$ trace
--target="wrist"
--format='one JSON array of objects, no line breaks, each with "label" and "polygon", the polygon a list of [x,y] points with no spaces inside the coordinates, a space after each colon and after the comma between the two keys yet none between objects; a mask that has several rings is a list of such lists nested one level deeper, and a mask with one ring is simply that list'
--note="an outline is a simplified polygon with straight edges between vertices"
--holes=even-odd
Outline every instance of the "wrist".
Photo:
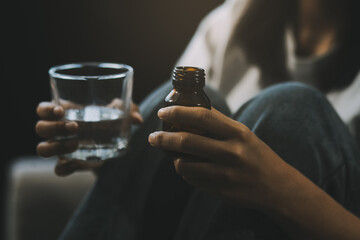
[{"label": "wrist", "polygon": [[263,212],[279,224],[285,232],[295,239],[359,239],[360,235],[360,220],[341,206],[325,192],[306,177],[294,168],[289,165],[279,172],[274,172],[273,183],[277,182],[277,187],[269,187],[269,195],[267,204],[263,204]]},{"label": "wrist", "polygon": [[321,202],[321,196],[312,190],[312,182],[303,175],[296,169],[284,162],[284,164],[273,173],[272,182],[269,182],[267,200],[262,209],[261,210],[282,227],[285,232],[296,239],[302,239],[309,235],[308,234],[303,227],[300,227],[303,221],[309,213],[307,206],[311,201]]},{"label": "wrist", "polygon": [[272,180],[267,181],[268,185],[266,189],[267,194],[263,205],[262,206],[262,211],[272,217],[286,221],[295,221],[294,217],[299,215],[301,211],[304,211],[304,207],[312,202],[320,202],[320,204],[324,194],[322,190],[320,189],[301,173],[296,169],[285,162],[278,167],[277,167],[271,176]]}]

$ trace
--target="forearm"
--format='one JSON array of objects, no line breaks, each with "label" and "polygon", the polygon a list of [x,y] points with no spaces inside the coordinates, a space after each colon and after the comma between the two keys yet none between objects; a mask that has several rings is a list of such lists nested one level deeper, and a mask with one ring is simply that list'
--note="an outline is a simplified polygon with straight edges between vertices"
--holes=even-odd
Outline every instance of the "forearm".
[{"label": "forearm", "polygon": [[266,210],[269,215],[274,218],[293,239],[314,239],[339,240],[337,239],[345,240],[360,239],[360,219],[355,216],[340,205],[325,192],[313,183],[298,171],[287,165],[282,174],[283,180],[276,193],[277,197],[273,198]]}]

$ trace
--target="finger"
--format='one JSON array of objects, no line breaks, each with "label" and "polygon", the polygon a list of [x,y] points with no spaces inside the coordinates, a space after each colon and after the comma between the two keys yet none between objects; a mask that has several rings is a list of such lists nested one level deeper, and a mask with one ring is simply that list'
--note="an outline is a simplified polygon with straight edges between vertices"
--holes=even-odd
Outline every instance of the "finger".
[{"label": "finger", "polygon": [[144,121],[140,113],[138,112],[131,112],[131,123],[134,124],[142,124]]},{"label": "finger", "polygon": [[48,120],[57,120],[63,117],[64,115],[64,111],[63,107],[60,106],[50,102],[41,102],[38,106],[36,110],[37,114],[41,119]]},{"label": "finger", "polygon": [[177,173],[180,175],[185,177],[189,179],[202,179],[208,181],[212,179],[212,181],[219,181],[224,182],[226,179],[226,169],[224,166],[210,162],[189,160],[188,158],[184,159],[185,158],[179,158],[174,161],[174,165]]},{"label": "finger", "polygon": [[132,104],[132,111],[137,112],[139,112],[139,108],[137,104],[133,103]]},{"label": "finger", "polygon": [[153,147],[157,147],[168,150],[192,155],[202,158],[209,159],[213,162],[219,162],[226,163],[228,158],[233,156],[226,156],[229,152],[226,143],[218,140],[186,132],[172,132],[158,131],[150,134],[148,140]]},{"label": "finger", "polygon": [[83,106],[77,103],[66,100],[61,99],[60,101],[60,105],[65,109],[79,109],[83,108]]},{"label": "finger", "polygon": [[140,112],[139,109],[138,105],[134,103],[132,103],[131,110],[132,123],[135,124],[142,124],[144,121]]},{"label": "finger", "polygon": [[120,98],[117,98],[113,99],[111,103],[107,105],[107,107],[112,108],[122,109],[124,108],[124,104],[123,100],[119,99]]},{"label": "finger", "polygon": [[183,159],[178,159],[174,161],[175,168],[178,174],[181,175],[184,180],[191,185],[197,188],[207,192],[214,195],[221,195],[222,193],[229,185],[227,181],[226,171],[223,167],[216,164],[203,162],[194,162]]},{"label": "finger", "polygon": [[48,157],[74,152],[78,147],[78,141],[75,139],[69,139],[71,140],[57,141],[50,141],[42,142],[37,145],[37,154],[40,156],[44,157]]},{"label": "finger", "polygon": [[[139,111],[139,109],[137,105],[133,103],[131,103],[131,114],[130,112],[131,119],[131,123],[134,124],[141,124],[143,123],[143,119]],[[121,109],[123,109],[124,105],[123,101],[120,99],[116,98],[106,107]]]},{"label": "finger", "polygon": [[210,110],[205,108],[199,107],[170,106],[170,107],[163,108],[158,111],[158,115],[160,119],[171,122],[175,123],[179,123],[185,125],[189,125],[207,132],[216,136],[223,137],[221,138],[227,137],[234,136],[238,129],[242,124],[224,115],[215,109]]},{"label": "finger", "polygon": [[103,165],[104,161],[96,162],[87,162],[82,160],[70,159],[60,158],[57,163],[54,170],[56,175],[61,176],[66,176],[71,174],[77,171],[91,170],[95,170]]},{"label": "finger", "polygon": [[75,122],[54,121],[48,121],[40,120],[36,125],[36,132],[40,137],[47,138],[53,138],[57,136],[69,136],[73,135],[77,132],[78,128],[78,124]]}]

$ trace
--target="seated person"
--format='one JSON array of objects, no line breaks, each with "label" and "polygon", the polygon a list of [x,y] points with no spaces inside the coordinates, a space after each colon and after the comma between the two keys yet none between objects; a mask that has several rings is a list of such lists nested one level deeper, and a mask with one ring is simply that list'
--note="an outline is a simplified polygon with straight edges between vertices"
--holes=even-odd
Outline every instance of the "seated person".
[{"label": "seated person", "polygon": [[[133,131],[129,152],[120,159],[110,160],[96,168],[98,179],[93,189],[75,214],[62,234],[62,239],[360,239],[360,162],[358,141],[360,104],[359,49],[359,31],[357,27],[359,2],[355,0],[340,1],[336,0],[262,1],[228,0],[205,18],[178,64],[202,67],[206,70],[209,86],[206,90],[213,104],[212,110],[177,106],[161,108],[164,97],[171,89],[170,81],[164,84],[146,98],[138,109],[134,104],[132,117],[135,123],[143,123]],[[62,108],[51,103],[41,103],[37,110],[41,119],[36,126],[38,135],[50,139],[38,144],[38,153],[45,157],[73,151],[77,148],[76,139],[61,143],[53,140],[55,136],[76,134],[78,124],[59,121],[65,112]],[[159,132],[161,120],[191,124],[200,129],[210,133],[212,137],[206,137],[186,132]],[[90,167],[85,163],[60,158],[56,170],[57,174],[64,175]],[[159,149],[169,150],[187,154],[175,159]]]}]

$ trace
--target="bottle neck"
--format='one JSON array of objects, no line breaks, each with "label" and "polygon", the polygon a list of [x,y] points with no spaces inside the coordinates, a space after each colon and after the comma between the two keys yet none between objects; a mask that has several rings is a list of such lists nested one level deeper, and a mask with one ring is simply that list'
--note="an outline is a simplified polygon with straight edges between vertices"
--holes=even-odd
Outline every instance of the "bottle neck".
[{"label": "bottle neck", "polygon": [[180,91],[199,91],[199,89],[202,89],[205,85],[205,73],[204,69],[192,67],[184,67],[180,66],[182,67],[176,67],[173,72],[172,82],[175,88]]},{"label": "bottle neck", "polygon": [[175,92],[176,91],[182,93],[198,93],[203,92],[203,87],[196,86],[192,87],[187,87],[179,86],[175,84],[173,84]]}]

